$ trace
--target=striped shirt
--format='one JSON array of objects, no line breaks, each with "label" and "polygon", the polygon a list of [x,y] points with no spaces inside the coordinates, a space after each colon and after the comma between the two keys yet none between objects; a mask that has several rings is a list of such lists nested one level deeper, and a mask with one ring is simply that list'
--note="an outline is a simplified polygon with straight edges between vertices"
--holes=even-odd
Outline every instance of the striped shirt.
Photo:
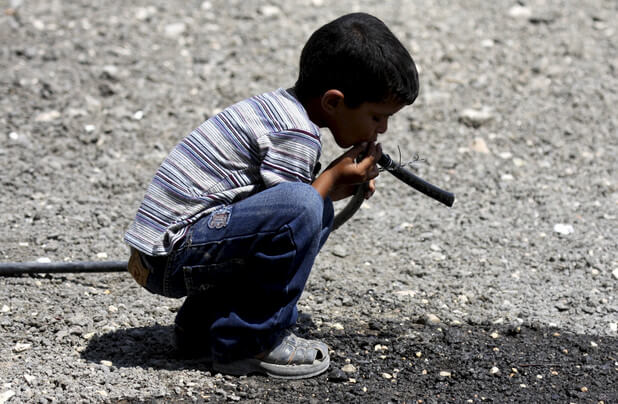
[{"label": "striped shirt", "polygon": [[309,118],[305,109],[293,96],[282,88],[273,92],[261,94],[232,105],[203,123],[177,144],[158,169],[124,238],[127,244],[149,255],[168,255],[175,244],[187,234],[188,226],[217,208],[245,198],[259,191],[283,182],[312,182],[314,169],[321,153],[320,130]]}]

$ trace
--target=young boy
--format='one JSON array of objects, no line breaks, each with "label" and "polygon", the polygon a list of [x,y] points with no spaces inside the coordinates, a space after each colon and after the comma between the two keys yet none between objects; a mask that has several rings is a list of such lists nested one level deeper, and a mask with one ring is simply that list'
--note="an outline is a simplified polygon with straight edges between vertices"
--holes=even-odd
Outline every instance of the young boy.
[{"label": "young boy", "polygon": [[[356,13],[343,16],[322,27],[311,36],[301,53],[299,77],[294,88],[262,94],[234,104],[203,123],[178,144],[160,166],[125,237],[131,249],[129,270],[135,279],[150,292],[170,297],[187,297],[175,319],[175,341],[178,349],[194,356],[212,356],[213,370],[234,375],[261,373],[274,377],[294,379],[315,376],[325,371],[330,363],[328,347],[321,342],[299,338],[289,331],[298,318],[296,307],[317,254],[330,233],[333,219],[332,201],[351,196],[359,183],[370,182],[367,198],[375,191],[374,179],[378,174],[376,163],[382,153],[376,137],[386,131],[389,117],[414,101],[418,93],[418,75],[411,56],[381,20],[367,14]],[[340,147],[350,149],[335,160],[317,177],[321,147],[320,127],[327,127]]]}]

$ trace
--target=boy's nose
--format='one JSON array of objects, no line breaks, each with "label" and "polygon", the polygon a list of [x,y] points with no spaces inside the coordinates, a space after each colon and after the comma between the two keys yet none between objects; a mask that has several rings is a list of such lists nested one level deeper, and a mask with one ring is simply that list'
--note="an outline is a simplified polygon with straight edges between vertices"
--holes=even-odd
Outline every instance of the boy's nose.
[{"label": "boy's nose", "polygon": [[387,130],[388,126],[388,122],[385,118],[378,126],[377,129],[377,133],[380,134],[385,133]]}]

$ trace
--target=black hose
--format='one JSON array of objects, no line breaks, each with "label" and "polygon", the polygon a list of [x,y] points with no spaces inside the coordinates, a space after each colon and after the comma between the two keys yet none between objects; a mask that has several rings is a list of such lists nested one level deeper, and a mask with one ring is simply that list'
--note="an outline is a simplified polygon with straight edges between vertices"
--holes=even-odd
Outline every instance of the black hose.
[{"label": "black hose", "polygon": [[0,276],[5,276],[22,274],[45,273],[89,273],[112,272],[120,272],[127,271],[127,261],[107,261],[105,262],[61,262],[43,263],[37,262],[15,263],[0,263]]}]

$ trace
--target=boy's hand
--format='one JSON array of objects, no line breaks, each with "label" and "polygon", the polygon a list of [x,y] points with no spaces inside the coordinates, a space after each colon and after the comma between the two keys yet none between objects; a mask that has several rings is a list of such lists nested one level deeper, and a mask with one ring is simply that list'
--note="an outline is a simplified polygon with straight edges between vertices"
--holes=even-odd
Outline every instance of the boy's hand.
[{"label": "boy's hand", "polygon": [[[369,182],[369,186],[365,198],[368,199],[375,191],[375,182],[373,179],[379,175],[379,171],[376,164],[382,154],[381,145],[374,143],[368,144],[365,142],[353,147],[331,163],[323,173],[314,181],[313,185],[323,197],[330,196],[332,200],[341,200],[354,194],[357,185],[365,182]],[[364,153],[364,157],[357,163],[358,157]]]}]

